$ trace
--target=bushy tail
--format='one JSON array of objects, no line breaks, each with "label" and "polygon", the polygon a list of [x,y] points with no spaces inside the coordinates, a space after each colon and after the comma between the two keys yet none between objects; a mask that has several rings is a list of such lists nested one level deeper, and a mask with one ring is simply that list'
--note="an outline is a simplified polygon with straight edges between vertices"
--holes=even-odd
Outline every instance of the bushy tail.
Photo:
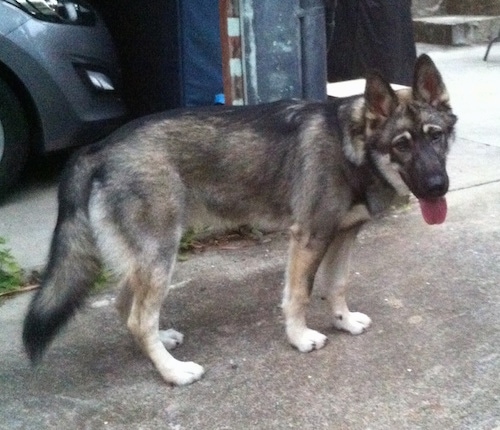
[{"label": "bushy tail", "polygon": [[100,272],[101,268],[94,239],[88,221],[86,208],[77,206],[83,203],[85,207],[87,202],[77,201],[80,190],[73,188],[75,194],[65,201],[65,191],[67,183],[60,187],[58,220],[52,240],[48,264],[42,279],[41,286],[33,298],[24,322],[23,340],[26,351],[31,361],[35,364],[41,359],[46,348],[60,330],[82,304]]}]

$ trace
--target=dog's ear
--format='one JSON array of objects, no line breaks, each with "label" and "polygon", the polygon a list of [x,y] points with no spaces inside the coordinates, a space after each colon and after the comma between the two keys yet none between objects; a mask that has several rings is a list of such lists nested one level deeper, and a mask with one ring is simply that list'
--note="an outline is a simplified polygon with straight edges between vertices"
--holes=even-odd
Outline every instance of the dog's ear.
[{"label": "dog's ear", "polygon": [[441,75],[434,63],[428,55],[422,54],[417,60],[414,73],[413,90],[413,97],[417,100],[425,102],[437,108],[441,108],[450,109],[449,100],[449,95],[445,86]]},{"label": "dog's ear", "polygon": [[370,72],[367,76],[364,96],[366,104],[367,114],[367,118],[371,124],[371,128],[375,128],[387,120],[395,110],[398,104],[398,100],[394,91],[386,80],[377,72]]}]

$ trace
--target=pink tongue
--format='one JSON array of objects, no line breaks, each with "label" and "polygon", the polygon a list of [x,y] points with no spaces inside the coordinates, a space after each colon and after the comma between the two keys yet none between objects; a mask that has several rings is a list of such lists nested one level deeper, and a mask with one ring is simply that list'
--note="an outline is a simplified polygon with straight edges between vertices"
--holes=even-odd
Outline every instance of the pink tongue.
[{"label": "pink tongue", "polygon": [[419,199],[420,206],[423,218],[429,225],[436,224],[440,224],[444,222],[446,217],[447,211],[447,206],[446,199],[443,197],[433,199]]}]

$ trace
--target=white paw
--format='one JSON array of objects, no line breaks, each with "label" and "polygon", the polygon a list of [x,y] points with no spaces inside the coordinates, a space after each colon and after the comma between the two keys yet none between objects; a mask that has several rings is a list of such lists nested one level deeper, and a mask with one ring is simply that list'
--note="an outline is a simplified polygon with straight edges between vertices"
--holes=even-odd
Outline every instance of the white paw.
[{"label": "white paw", "polygon": [[315,349],[320,349],[326,345],[327,337],[319,332],[311,329],[305,328],[306,329],[297,330],[287,333],[291,344],[296,347],[299,351],[304,352],[309,352]]},{"label": "white paw", "polygon": [[371,319],[366,315],[362,313],[358,312],[349,312],[343,314],[335,315],[333,324],[335,328],[346,331],[354,335],[360,334],[364,332],[371,324]]},{"label": "white paw", "polygon": [[165,379],[169,382],[179,386],[183,385],[187,385],[192,383],[200,379],[205,372],[204,368],[196,363],[192,362],[185,362],[177,361],[175,368],[170,369],[169,374]]},{"label": "white paw", "polygon": [[162,343],[163,343],[167,350],[171,350],[183,343],[184,334],[172,329],[167,330],[159,330],[159,336]]}]

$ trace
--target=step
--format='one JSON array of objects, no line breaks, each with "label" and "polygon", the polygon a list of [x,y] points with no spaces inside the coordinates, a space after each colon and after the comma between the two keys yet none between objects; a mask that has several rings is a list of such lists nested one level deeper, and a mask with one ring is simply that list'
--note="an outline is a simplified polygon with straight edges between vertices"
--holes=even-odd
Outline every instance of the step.
[{"label": "step", "polygon": [[413,19],[415,39],[416,42],[445,45],[470,45],[487,42],[499,35],[500,29],[500,16],[466,15],[444,15],[442,16],[437,16],[418,18]]},{"label": "step", "polygon": [[[349,97],[363,94],[365,90],[366,84],[366,79],[360,78],[362,79],[357,79],[335,82],[331,83],[327,83],[327,96],[335,98],[345,98]],[[409,88],[409,87],[397,84],[391,83],[391,87],[396,91]]]}]

